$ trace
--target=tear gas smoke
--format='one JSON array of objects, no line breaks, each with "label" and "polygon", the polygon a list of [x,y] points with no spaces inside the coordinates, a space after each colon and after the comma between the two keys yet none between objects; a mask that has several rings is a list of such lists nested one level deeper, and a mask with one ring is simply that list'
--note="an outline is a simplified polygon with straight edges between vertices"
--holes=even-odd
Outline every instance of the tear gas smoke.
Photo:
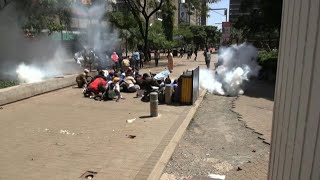
[{"label": "tear gas smoke", "polygon": [[19,80],[23,82],[32,83],[38,82],[42,81],[44,77],[44,73],[39,69],[31,66],[28,66],[23,63],[19,65],[16,71],[16,72],[18,75]]},{"label": "tear gas smoke", "polygon": [[244,93],[244,82],[249,81],[250,77],[257,76],[261,67],[257,63],[258,52],[256,48],[251,45],[245,43],[240,45],[234,45],[228,48],[222,48],[219,50],[218,61],[218,66],[215,71],[204,69],[200,69],[200,87],[207,90],[211,93],[228,96],[236,96]]},{"label": "tear gas smoke", "polygon": [[[104,4],[98,4],[91,6],[87,9],[84,9],[82,5],[74,4],[72,8],[74,13],[83,15],[88,18],[88,21],[83,21],[83,25],[87,29],[87,33],[86,38],[82,39],[80,43],[81,43],[83,50],[87,51],[92,50],[94,51],[95,55],[99,62],[102,67],[106,67],[111,66],[112,62],[110,58],[105,52],[110,51],[116,47],[120,42],[118,31],[111,30],[109,24],[104,20],[104,16],[106,11],[110,4],[102,5]],[[83,55],[84,57],[84,52],[79,52],[75,54],[75,58],[79,65],[84,60]]]},{"label": "tear gas smoke", "polygon": [[[47,34],[37,35],[36,38],[26,38],[21,26],[24,20],[23,17],[25,17],[22,12],[17,12],[14,2],[10,4],[0,11],[0,39],[1,37],[0,46],[1,51],[0,56],[0,79],[16,79],[27,83],[40,81],[44,79],[63,75],[64,74],[71,74],[79,72],[80,68],[76,64],[72,58],[72,53],[70,47],[68,50],[63,42],[53,40]],[[102,21],[103,14],[105,13],[105,6],[93,6],[85,13],[91,14],[90,18],[80,18],[79,21],[86,25],[79,28],[88,29],[85,42],[80,42],[84,48],[105,49],[111,49],[118,41],[118,37],[117,33],[108,33],[110,30],[108,25]],[[78,10],[81,8],[74,5],[73,10]],[[83,23],[85,21],[88,23]]]}]

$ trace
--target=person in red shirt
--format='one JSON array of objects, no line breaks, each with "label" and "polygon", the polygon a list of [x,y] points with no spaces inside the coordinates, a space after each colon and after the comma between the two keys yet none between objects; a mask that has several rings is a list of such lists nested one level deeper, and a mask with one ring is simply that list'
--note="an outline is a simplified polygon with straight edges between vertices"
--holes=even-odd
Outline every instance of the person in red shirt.
[{"label": "person in red shirt", "polygon": [[89,84],[88,91],[89,91],[91,95],[90,98],[96,98],[100,93],[104,93],[104,92],[106,88],[105,88],[107,84],[107,83],[104,78],[96,78],[93,82]]},{"label": "person in red shirt", "polygon": [[113,67],[116,72],[118,71],[119,65],[119,57],[116,52],[112,52],[114,53],[111,55],[111,58],[114,64],[114,67]]}]

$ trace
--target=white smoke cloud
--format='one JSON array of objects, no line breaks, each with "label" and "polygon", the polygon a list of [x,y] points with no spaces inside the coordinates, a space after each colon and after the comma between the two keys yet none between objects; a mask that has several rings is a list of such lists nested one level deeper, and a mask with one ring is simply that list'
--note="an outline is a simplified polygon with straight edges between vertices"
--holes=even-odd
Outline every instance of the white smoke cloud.
[{"label": "white smoke cloud", "polygon": [[17,74],[20,82],[33,83],[42,81],[45,75],[44,74],[39,68],[34,67],[25,65],[24,63],[23,63],[19,65],[16,71]]},{"label": "white smoke cloud", "polygon": [[250,77],[257,76],[261,68],[257,62],[258,52],[256,48],[251,45],[245,43],[240,45],[234,45],[230,47],[226,48],[221,48],[218,57],[219,61],[218,63],[219,65],[215,71],[204,69],[200,69],[200,85],[202,89],[206,89],[211,93],[228,96],[236,96],[244,93],[243,86],[244,82],[249,81]]},{"label": "white smoke cloud", "polygon": [[[17,19],[23,20],[23,12],[17,12],[14,2],[9,5],[0,11],[0,40],[0,49],[2,50],[0,54],[0,79],[12,79],[27,83],[36,82],[49,78],[51,78],[65,74],[72,74],[77,73],[81,70],[76,64],[72,58],[72,53],[66,50],[61,42],[52,40],[47,34],[37,35],[35,39],[26,38],[19,22],[18,24]],[[117,46],[119,39],[116,31],[111,33],[109,26],[103,18],[106,11],[106,7],[100,4],[87,9],[76,5],[72,7],[74,11],[84,11],[79,14],[86,14],[88,18],[79,18],[79,21],[86,21],[86,25],[81,27],[82,29],[87,30],[86,42],[82,44],[83,47],[96,49],[102,52]],[[108,64],[104,54],[100,56],[104,58],[103,63]]]},{"label": "white smoke cloud", "polygon": [[85,9],[84,9],[82,5],[74,4],[72,9],[76,14],[80,14],[86,17],[87,21],[83,21],[83,25],[87,30],[87,38],[81,42],[82,46],[87,50],[92,49],[97,53],[100,62],[102,66],[107,67],[105,66],[110,66],[112,62],[110,58],[104,54],[108,51],[113,51],[117,48],[120,43],[119,34],[117,30],[111,30],[109,23],[106,21],[105,17],[106,10],[108,10],[108,6],[112,6],[109,4],[104,5],[102,4],[96,4]]},{"label": "white smoke cloud", "polygon": [[[20,83],[31,83],[43,81],[43,80],[55,77],[64,76],[64,74],[70,74],[74,73],[78,71],[79,70],[71,65],[74,63],[72,60],[66,60],[67,56],[65,51],[62,47],[58,47],[52,57],[44,57],[36,59],[33,59],[33,61],[27,64],[24,62],[20,63],[17,67],[16,71],[18,79]],[[44,59],[44,61],[40,61]]]}]

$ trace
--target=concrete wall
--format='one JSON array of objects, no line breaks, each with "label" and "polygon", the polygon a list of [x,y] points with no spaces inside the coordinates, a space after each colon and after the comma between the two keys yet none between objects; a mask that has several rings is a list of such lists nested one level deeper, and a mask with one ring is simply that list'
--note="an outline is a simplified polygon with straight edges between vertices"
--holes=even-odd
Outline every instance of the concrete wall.
[{"label": "concrete wall", "polygon": [[278,66],[275,102],[273,124],[269,173],[269,180],[310,180],[320,180],[320,78],[320,0],[284,0],[280,48],[280,56]]},{"label": "concrete wall", "polygon": [[60,78],[50,79],[42,82],[27,84],[23,84],[16,86],[3,89],[0,89],[0,105],[2,105],[14,102],[28,98],[45,93],[59,89],[71,86],[76,84],[75,79],[77,75],[70,75],[68,76],[63,77],[65,78]]}]

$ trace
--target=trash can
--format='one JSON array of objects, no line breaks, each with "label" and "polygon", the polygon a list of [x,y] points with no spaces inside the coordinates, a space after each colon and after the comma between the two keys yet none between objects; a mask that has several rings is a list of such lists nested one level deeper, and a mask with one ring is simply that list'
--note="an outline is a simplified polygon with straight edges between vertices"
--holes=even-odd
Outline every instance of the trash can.
[{"label": "trash can", "polygon": [[192,96],[193,92],[193,80],[192,71],[187,71],[182,74],[179,79],[180,93],[180,104],[183,105],[191,105],[193,104],[193,100]]}]

